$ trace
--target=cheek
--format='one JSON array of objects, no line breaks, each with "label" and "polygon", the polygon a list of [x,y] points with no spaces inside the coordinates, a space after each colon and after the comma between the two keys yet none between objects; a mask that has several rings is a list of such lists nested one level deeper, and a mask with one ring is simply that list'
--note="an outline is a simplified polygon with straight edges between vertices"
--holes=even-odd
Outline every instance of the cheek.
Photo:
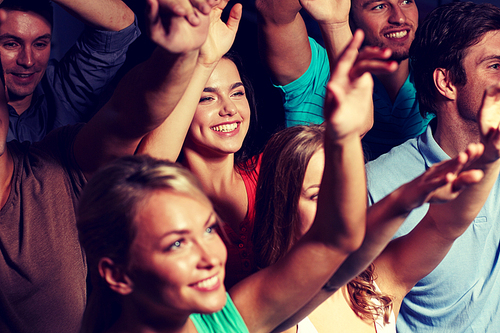
[{"label": "cheek", "polygon": [[0,49],[0,57],[2,64],[3,67],[5,68],[9,66],[12,62],[15,62],[17,56],[17,52],[13,51],[6,50],[4,49]]},{"label": "cheek", "polygon": [[50,47],[48,47],[44,50],[35,52],[35,56],[37,61],[39,65],[43,65],[45,68],[48,63],[50,58]]},{"label": "cheek", "polygon": [[301,198],[298,205],[299,215],[301,224],[300,228],[302,237],[310,228],[314,221],[315,216],[316,212],[316,205],[317,207],[316,201],[313,201]]}]

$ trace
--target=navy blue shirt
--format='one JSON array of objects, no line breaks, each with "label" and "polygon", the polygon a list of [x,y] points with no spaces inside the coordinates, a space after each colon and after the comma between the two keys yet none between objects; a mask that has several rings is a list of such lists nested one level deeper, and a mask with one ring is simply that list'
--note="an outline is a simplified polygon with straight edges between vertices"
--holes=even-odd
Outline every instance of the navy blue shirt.
[{"label": "navy blue shirt", "polygon": [[50,60],[44,76],[35,89],[30,107],[20,115],[9,104],[9,129],[7,141],[17,140],[21,142],[26,141],[35,142],[39,141],[52,130],[65,125],[88,121],[93,114],[99,101],[99,97],[124,63],[129,45],[140,35],[136,19],[133,24],[119,32],[103,31],[86,28],[75,44],[60,61]]}]

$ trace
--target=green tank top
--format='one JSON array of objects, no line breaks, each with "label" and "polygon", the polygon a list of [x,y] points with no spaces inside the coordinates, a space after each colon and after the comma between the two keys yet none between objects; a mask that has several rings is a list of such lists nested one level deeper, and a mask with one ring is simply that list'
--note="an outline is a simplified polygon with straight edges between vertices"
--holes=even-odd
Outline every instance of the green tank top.
[{"label": "green tank top", "polygon": [[242,318],[231,299],[228,293],[226,293],[227,299],[225,306],[221,311],[210,314],[192,314],[190,317],[196,328],[199,333],[249,333],[249,332]]}]

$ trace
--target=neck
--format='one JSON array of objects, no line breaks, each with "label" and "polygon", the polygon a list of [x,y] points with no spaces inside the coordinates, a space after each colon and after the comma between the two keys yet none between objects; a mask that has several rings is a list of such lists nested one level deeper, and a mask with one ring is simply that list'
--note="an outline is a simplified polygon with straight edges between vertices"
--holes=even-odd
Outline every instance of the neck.
[{"label": "neck", "polygon": [[23,98],[17,99],[10,99],[8,103],[10,105],[15,109],[18,115],[20,115],[30,107],[32,100],[33,94],[31,94]]},{"label": "neck", "polygon": [[184,157],[181,163],[188,169],[199,179],[208,195],[218,191],[222,184],[232,182],[237,173],[235,169],[234,158],[234,154],[215,155],[213,156],[201,155],[196,151],[186,147],[183,149]]},{"label": "neck", "polygon": [[4,206],[10,194],[11,189],[12,185],[12,178],[14,170],[14,165],[12,157],[6,146],[2,155],[0,155],[0,209]]},{"label": "neck", "polygon": [[398,68],[395,72],[388,74],[381,74],[376,76],[382,84],[386,90],[393,104],[398,94],[400,89],[403,85],[407,78],[409,74],[409,59],[405,59],[399,64]]},{"label": "neck", "polygon": [[125,300],[123,303],[122,312],[121,316],[108,332],[109,333],[125,333],[129,332],[140,333],[196,333],[197,331],[189,316],[184,314],[176,314],[174,315],[162,312],[162,313],[149,308],[148,311],[144,311],[133,304]]},{"label": "neck", "polygon": [[480,142],[480,135],[477,122],[474,120],[468,120],[458,115],[456,111],[454,112],[443,107],[439,111],[437,114],[437,122],[435,130],[433,134],[434,138],[436,141],[446,154],[452,158],[456,156],[459,152],[464,151],[470,143],[476,143]]}]

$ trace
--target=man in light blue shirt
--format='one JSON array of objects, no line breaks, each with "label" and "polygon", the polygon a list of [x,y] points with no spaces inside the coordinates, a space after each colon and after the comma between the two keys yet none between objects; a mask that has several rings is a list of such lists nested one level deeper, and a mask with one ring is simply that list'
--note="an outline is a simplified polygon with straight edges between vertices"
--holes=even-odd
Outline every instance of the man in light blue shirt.
[{"label": "man in light blue shirt", "polygon": [[[500,9],[492,5],[456,2],[442,6],[433,11],[420,26],[410,52],[415,72],[415,84],[421,112],[432,113],[436,116],[424,134],[397,147],[367,165],[369,197],[371,202],[376,202],[400,185],[416,177],[433,164],[455,156],[466,148],[469,143],[481,141],[477,118],[486,89],[500,81]],[[468,230],[455,241],[448,254],[436,269],[416,284],[403,302],[397,323],[398,332],[498,332],[500,317],[497,312],[500,305],[500,246],[500,182],[498,178],[488,199]],[[424,215],[428,207],[424,206],[411,213],[396,235],[401,236],[411,231]]]}]

